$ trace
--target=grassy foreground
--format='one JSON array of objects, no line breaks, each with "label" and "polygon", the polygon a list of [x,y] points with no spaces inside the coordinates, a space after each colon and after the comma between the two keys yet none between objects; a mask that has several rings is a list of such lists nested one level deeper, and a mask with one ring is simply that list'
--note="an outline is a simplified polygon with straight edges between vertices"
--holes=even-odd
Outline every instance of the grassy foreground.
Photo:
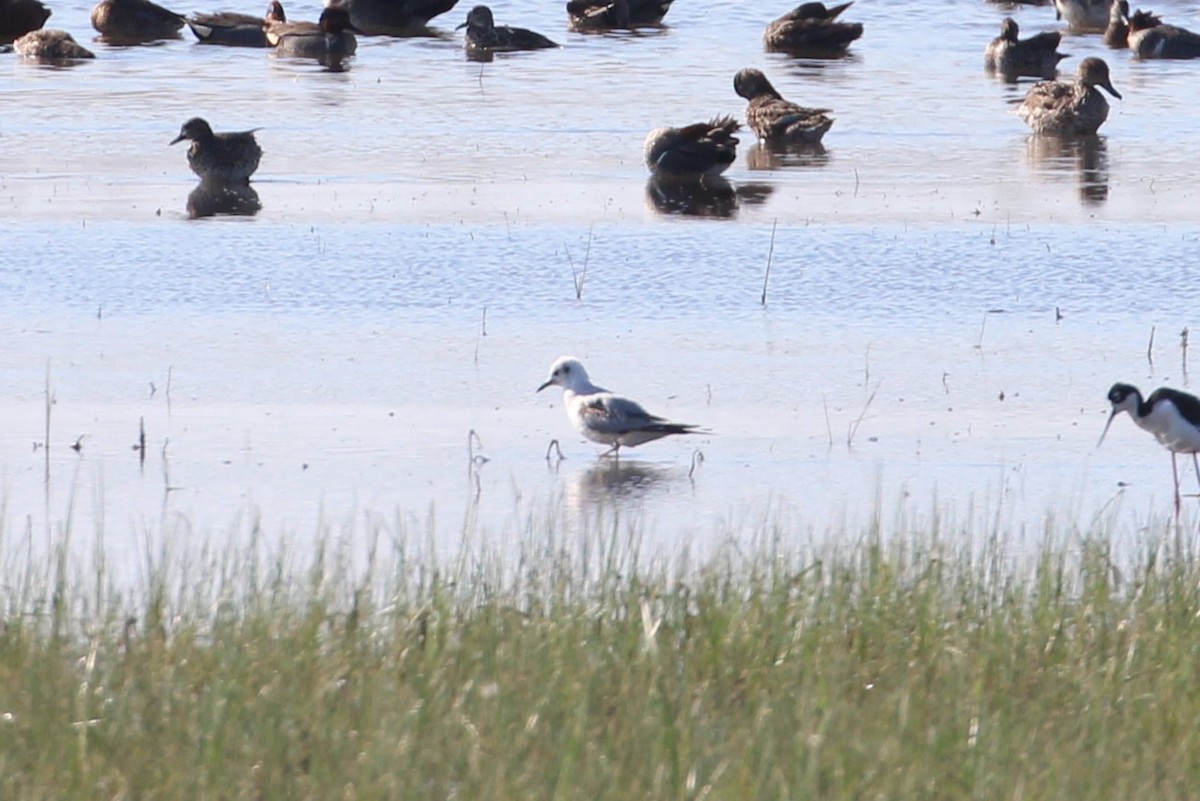
[{"label": "grassy foreground", "polygon": [[1194,797],[1200,776],[1200,567],[1171,536],[1129,548],[1124,564],[1115,564],[1108,537],[1055,539],[1018,566],[1001,545],[948,546],[935,534],[867,534],[858,541],[802,555],[782,553],[768,542],[697,565],[638,565],[636,550],[605,544],[527,547],[515,564],[477,553],[445,567],[414,563],[401,552],[352,570],[326,550],[294,570],[287,556],[228,555],[152,569],[137,602],[106,587],[102,568],[85,580],[61,561],[5,580],[0,648],[0,798],[6,801],[92,799],[521,799],[1180,799]]}]

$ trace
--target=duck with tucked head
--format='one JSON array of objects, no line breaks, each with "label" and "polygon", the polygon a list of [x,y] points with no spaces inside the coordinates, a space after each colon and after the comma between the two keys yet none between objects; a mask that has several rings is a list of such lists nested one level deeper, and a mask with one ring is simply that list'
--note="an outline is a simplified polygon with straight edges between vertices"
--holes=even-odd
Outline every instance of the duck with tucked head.
[{"label": "duck with tucked head", "polygon": [[91,11],[91,24],[107,41],[119,44],[129,44],[155,40],[177,38],[186,18],[181,14],[171,11],[148,0],[102,0]]},{"label": "duck with tucked head", "polygon": [[361,32],[353,24],[347,8],[341,4],[325,6],[317,22],[274,22],[267,24],[265,31],[268,45],[275,47],[277,54],[307,58],[339,60],[356,52],[357,42],[354,33]]},{"label": "duck with tucked head", "polygon": [[666,127],[656,129],[650,132],[644,143],[644,160],[650,171],[656,175],[694,176],[716,176],[725,171],[736,158],[736,147],[739,141],[734,135],[740,128],[738,121],[730,116],[719,116],[706,123],[697,123],[682,128]]},{"label": "duck with tucked head", "polygon": [[15,52],[25,58],[42,62],[67,62],[77,60],[95,58],[94,53],[76,42],[70,34],[64,31],[55,29],[38,29],[30,32],[16,39],[13,44]]},{"label": "duck with tucked head", "polygon": [[784,99],[760,70],[745,67],[734,76],[734,86],[736,93],[749,101],[746,113],[747,126],[765,143],[818,144],[834,122],[828,115],[829,109],[805,108]]},{"label": "duck with tucked head", "polygon": [[251,15],[232,12],[195,13],[187,19],[187,24],[200,43],[244,47],[269,47],[264,29],[269,25],[278,22],[286,22],[286,15],[280,0],[272,0],[265,16],[261,18]]},{"label": "duck with tucked head", "polygon": [[41,28],[51,15],[51,10],[38,0],[0,0],[0,44],[7,44],[28,33]]},{"label": "duck with tucked head", "polygon": [[1100,87],[1120,100],[1120,95],[1111,83],[1107,63],[1097,57],[1089,57],[1080,61],[1074,81],[1043,81],[1034,85],[1016,110],[1017,114],[1028,123],[1036,134],[1085,135],[1095,134],[1107,118],[1110,106],[1098,90]]},{"label": "duck with tucked head", "polygon": [[197,116],[184,123],[178,136],[169,143],[173,145],[184,140],[191,140],[187,153],[187,160],[192,171],[204,181],[233,184],[246,184],[257,169],[263,152],[255,139],[254,131],[214,133],[208,122]]},{"label": "duck with tucked head", "polygon": [[1052,79],[1057,75],[1057,63],[1067,55],[1056,51],[1062,39],[1059,32],[1043,32],[1023,40],[1019,38],[1019,26],[1013,18],[1007,17],[1002,22],[1000,36],[991,41],[985,49],[985,70],[990,74],[997,74],[1013,82],[1019,75]]},{"label": "duck with tucked head", "polygon": [[466,29],[464,45],[469,52],[512,52],[516,51],[555,48],[560,46],[548,38],[531,30],[506,26],[496,26],[491,8],[483,5],[477,5],[471,9],[465,21],[455,29]]},{"label": "duck with tucked head", "polygon": [[1163,23],[1160,17],[1149,12],[1140,10],[1129,18],[1128,37],[1128,47],[1138,59],[1191,59],[1200,57],[1200,34],[1180,27]]},{"label": "duck with tucked head", "polygon": [[806,2],[769,24],[764,34],[764,42],[767,49],[796,55],[839,55],[845,52],[850,44],[862,36],[863,24],[841,22],[837,19],[854,1],[827,8],[822,2]]}]

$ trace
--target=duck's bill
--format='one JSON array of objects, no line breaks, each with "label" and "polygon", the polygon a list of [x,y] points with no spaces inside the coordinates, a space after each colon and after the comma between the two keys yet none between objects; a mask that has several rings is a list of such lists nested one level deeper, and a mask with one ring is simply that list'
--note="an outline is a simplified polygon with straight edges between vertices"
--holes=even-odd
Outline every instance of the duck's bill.
[{"label": "duck's bill", "polygon": [[1114,409],[1107,420],[1101,435],[1097,443],[1097,449],[1102,444],[1114,418],[1118,411]]},{"label": "duck's bill", "polygon": [[1107,90],[1111,95],[1118,99],[1123,99],[1121,94],[1113,87],[1109,81],[1105,81],[1104,83],[1100,84],[1103,88]]},{"label": "duck's bill", "polygon": [[539,392],[553,384],[553,380],[548,380],[542,384],[537,388],[536,392]]}]

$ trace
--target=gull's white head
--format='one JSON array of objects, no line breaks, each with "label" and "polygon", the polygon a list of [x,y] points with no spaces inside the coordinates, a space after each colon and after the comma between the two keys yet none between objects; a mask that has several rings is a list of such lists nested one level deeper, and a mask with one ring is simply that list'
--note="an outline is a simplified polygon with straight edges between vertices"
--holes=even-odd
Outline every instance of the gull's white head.
[{"label": "gull's white head", "polygon": [[550,386],[559,386],[566,390],[578,391],[590,385],[588,374],[580,361],[574,358],[564,356],[556,360],[551,369],[549,378],[538,387],[538,392]]}]

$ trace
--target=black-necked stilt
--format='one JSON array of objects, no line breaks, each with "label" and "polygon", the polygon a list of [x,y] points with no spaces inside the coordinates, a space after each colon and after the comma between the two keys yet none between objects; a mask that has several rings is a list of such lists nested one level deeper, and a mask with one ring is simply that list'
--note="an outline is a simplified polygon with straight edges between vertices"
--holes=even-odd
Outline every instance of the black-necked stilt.
[{"label": "black-necked stilt", "polygon": [[1171,388],[1157,388],[1145,400],[1136,387],[1123,383],[1115,383],[1107,393],[1112,410],[1097,446],[1101,444],[1114,418],[1121,412],[1128,412],[1138,426],[1154,435],[1157,440],[1171,452],[1173,473],[1175,510],[1178,516],[1181,507],[1180,484],[1177,467],[1177,453],[1191,453],[1198,480],[1200,482],[1200,461],[1196,460],[1200,448],[1200,398]]}]

